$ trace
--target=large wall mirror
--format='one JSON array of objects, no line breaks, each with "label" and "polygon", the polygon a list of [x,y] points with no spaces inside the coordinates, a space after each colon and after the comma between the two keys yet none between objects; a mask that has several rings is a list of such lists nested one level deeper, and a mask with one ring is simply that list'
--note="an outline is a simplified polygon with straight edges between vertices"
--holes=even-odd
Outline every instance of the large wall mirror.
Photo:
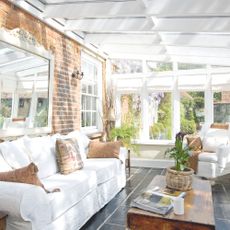
[{"label": "large wall mirror", "polygon": [[43,47],[36,43],[32,36],[25,32],[18,29],[12,31],[0,30],[0,137],[13,136],[28,134],[37,134],[51,132],[52,100],[52,90],[53,62],[52,57]]}]

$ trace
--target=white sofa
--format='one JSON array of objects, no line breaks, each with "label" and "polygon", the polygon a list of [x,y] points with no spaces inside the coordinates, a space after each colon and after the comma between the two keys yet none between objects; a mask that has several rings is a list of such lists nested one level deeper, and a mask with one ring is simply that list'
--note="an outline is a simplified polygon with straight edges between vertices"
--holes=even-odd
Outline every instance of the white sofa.
[{"label": "white sofa", "polygon": [[214,178],[225,174],[230,173],[230,130],[226,129],[210,128],[211,124],[210,123],[206,123],[202,128],[201,132],[199,134],[201,138],[203,147],[202,151],[198,156],[198,162],[197,175],[201,177],[210,178]]},{"label": "white sofa", "polygon": [[67,138],[58,134],[52,136],[38,137],[32,138],[24,137],[12,142],[5,142],[0,144],[0,171],[6,171],[25,166],[32,161],[38,166],[39,170],[38,175],[46,189],[60,188],[60,192],[50,193],[46,193],[41,187],[33,185],[19,183],[5,182],[0,182],[0,210],[8,214],[7,221],[7,230],[25,230],[29,229],[44,230],[75,230],[81,227],[97,212],[106,204],[125,186],[126,182],[125,163],[125,158],[126,150],[121,147],[120,156],[122,160],[114,158],[101,158],[87,159],[85,153],[90,140],[78,131],[74,131],[66,136],[71,137],[75,137],[78,141],[81,155],[84,161],[84,168],[67,175],[63,175],[58,172],[58,167],[56,161],[55,143],[57,138]]}]

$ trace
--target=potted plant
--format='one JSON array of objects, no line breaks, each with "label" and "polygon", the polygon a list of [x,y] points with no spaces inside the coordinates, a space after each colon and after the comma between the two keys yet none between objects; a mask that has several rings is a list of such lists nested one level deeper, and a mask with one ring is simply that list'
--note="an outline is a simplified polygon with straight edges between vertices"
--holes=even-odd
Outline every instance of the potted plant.
[{"label": "potted plant", "polygon": [[192,177],[194,172],[192,168],[187,167],[188,163],[190,147],[184,145],[183,142],[183,138],[184,140],[185,133],[180,132],[176,134],[175,146],[164,153],[167,155],[169,155],[169,157],[174,159],[176,164],[172,167],[167,168],[166,175],[166,181],[167,187],[174,188],[172,189],[180,190],[184,191],[189,190],[192,188]]}]

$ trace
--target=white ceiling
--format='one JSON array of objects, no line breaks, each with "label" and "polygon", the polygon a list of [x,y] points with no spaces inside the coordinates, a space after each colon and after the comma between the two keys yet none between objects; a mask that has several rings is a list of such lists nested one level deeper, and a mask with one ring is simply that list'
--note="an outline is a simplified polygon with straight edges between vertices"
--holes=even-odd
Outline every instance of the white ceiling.
[{"label": "white ceiling", "polygon": [[106,0],[26,0],[10,0],[12,1],[63,32],[77,36],[82,38],[84,46],[92,44],[112,58],[122,58],[145,59],[163,61],[172,61],[221,65],[230,65],[230,0]]}]

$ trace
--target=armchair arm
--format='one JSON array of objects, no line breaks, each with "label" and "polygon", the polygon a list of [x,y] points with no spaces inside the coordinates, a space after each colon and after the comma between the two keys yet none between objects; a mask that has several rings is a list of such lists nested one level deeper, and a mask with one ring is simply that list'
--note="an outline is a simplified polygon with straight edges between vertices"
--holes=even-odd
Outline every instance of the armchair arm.
[{"label": "armchair arm", "polygon": [[8,215],[18,219],[22,219],[26,221],[32,222],[32,226],[36,226],[36,230],[39,226],[43,226],[51,221],[51,212],[49,203],[48,196],[42,188],[38,186],[28,184],[8,182],[4,182],[0,181],[0,210],[8,214]]},{"label": "armchair arm", "polygon": [[219,168],[223,170],[228,162],[230,162],[230,146],[228,145],[222,145],[218,146],[217,150],[216,154],[217,152],[217,159]]}]

